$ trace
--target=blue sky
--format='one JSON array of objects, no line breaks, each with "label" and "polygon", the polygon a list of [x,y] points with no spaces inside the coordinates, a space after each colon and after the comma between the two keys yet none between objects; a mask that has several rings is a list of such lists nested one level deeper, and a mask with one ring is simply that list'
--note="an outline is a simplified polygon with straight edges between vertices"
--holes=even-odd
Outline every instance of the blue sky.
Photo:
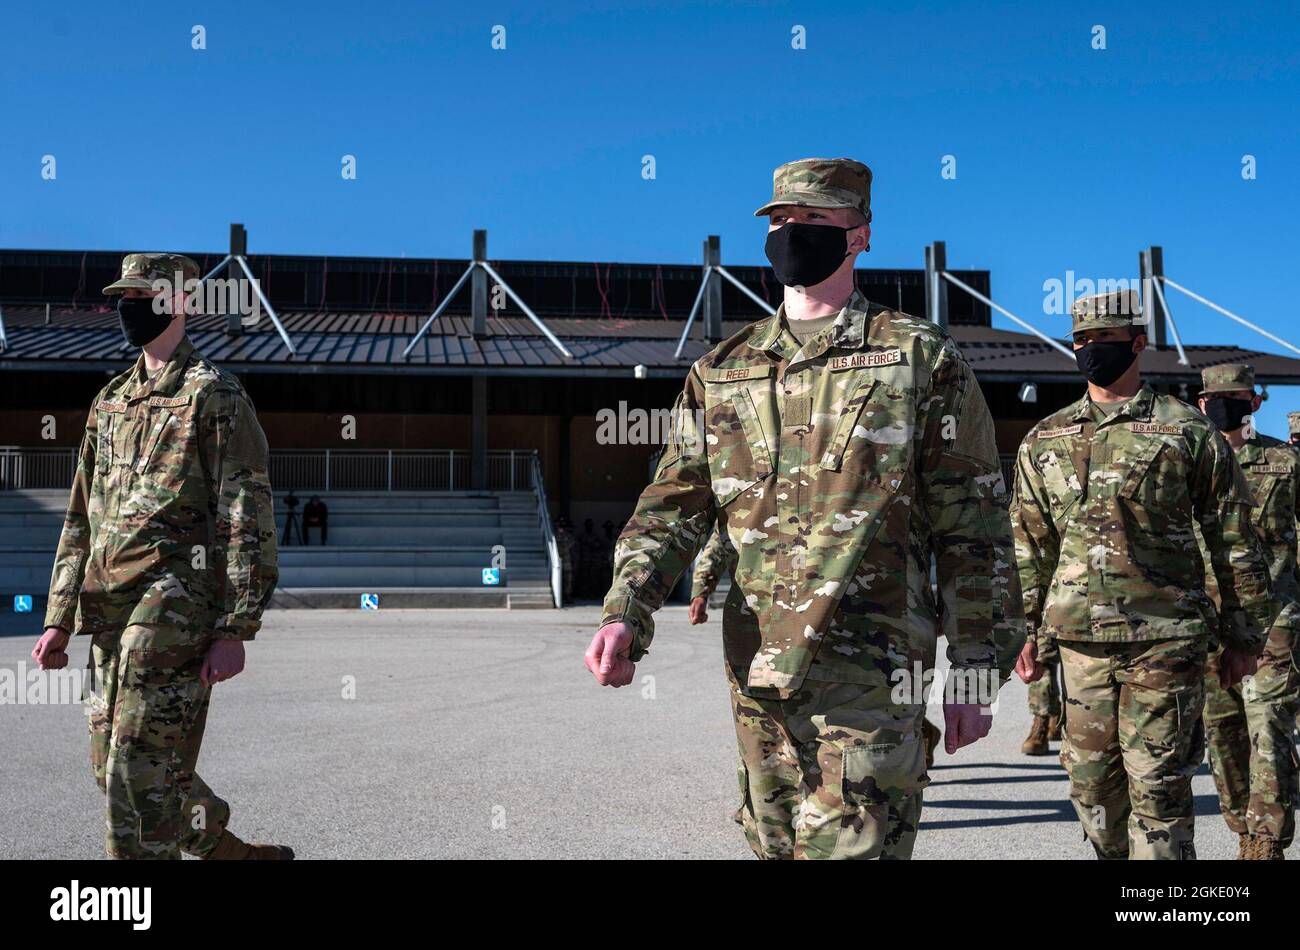
[{"label": "blue sky", "polygon": [[[1042,314],[1044,280],[1136,277],[1138,249],[1161,243],[1168,275],[1300,345],[1290,240],[1300,214],[1300,18],[1291,4],[1127,3],[737,4],[539,4],[311,3],[6,5],[0,19],[0,247],[223,249],[230,220],[247,224],[253,252],[467,257],[472,228],[487,227],[493,258],[696,261],[705,234],[721,234],[724,263],[762,263],[763,224],[750,214],[768,196],[773,166],[808,155],[849,155],[868,162],[875,173],[873,249],[860,266],[920,266],[925,242],[945,239],[951,266],[990,269],[997,300],[1052,333],[1064,333],[1064,318]],[[1170,301],[1185,341],[1279,348],[1176,294]],[[1285,410],[1300,407],[1300,390],[1276,389],[1261,414],[1260,429],[1283,435]],[[357,179],[339,176],[344,154],[356,156]],[[57,159],[57,179],[41,180],[43,155]],[[206,27],[207,50],[190,48],[195,24]],[[807,49],[791,49],[793,26],[806,27]],[[956,180],[940,177],[945,154],[956,157]],[[506,50],[491,49],[492,28],[506,28]],[[1255,156],[1257,178],[1242,180],[1244,155]],[[1106,28],[1106,50],[1091,48],[1096,25]],[[642,179],[644,155],[654,155],[656,178]]]}]

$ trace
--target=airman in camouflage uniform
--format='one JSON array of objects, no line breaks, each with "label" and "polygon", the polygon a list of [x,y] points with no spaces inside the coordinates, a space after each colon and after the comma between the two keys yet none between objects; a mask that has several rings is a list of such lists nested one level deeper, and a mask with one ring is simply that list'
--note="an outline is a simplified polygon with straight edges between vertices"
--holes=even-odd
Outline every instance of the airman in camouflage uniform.
[{"label": "airman in camouflage uniform", "polygon": [[1300,412],[1290,412],[1287,417],[1288,423],[1289,442],[1293,445],[1300,444]]},{"label": "airman in camouflage uniform", "polygon": [[[247,845],[226,829],[230,809],[195,772],[213,684],[242,670],[242,647],[216,647],[219,642],[253,640],[278,576],[267,445],[252,405],[238,381],[199,356],[184,333],[183,282],[199,277],[195,262],[175,254],[130,254],[123,261],[122,277],[103,291],[135,300],[157,294],[155,281],[164,281],[161,325],[144,336],[146,350],[166,363],[151,375],[143,352],[131,369],[111,380],[98,394],[89,413],[50,586],[45,635],[33,653],[43,665],[65,665],[68,633],[91,637],[87,703],[93,772],[106,798],[106,849],[112,858],[178,858],[182,852],[213,858],[289,858],[293,852],[275,845]],[[131,332],[124,309],[123,332]]]},{"label": "airman in camouflage uniform", "polygon": [[[1138,357],[1147,337],[1133,317],[1142,311],[1136,293],[1123,292],[1079,299],[1072,308],[1076,355],[1090,385],[1084,398],[1036,424],[1020,446],[1011,512],[1030,640],[1020,670],[1027,681],[1042,670],[1033,660],[1036,649],[1055,640],[1065,678],[1065,719],[1061,759],[1071,778],[1071,799],[1099,858],[1195,858],[1191,777],[1205,753],[1201,716],[1206,656],[1217,632],[1234,651],[1228,674],[1239,678],[1262,648],[1269,612],[1265,556],[1250,523],[1251,493],[1227,443],[1206,418],[1187,405],[1140,382]],[[1223,597],[1218,614],[1202,583],[1205,572],[1193,527],[1202,530]]]},{"label": "airman in camouflage uniform", "polygon": [[[789,278],[782,308],[721,343],[692,366],[673,412],[681,433],[668,448],[617,545],[615,578],[586,661],[600,683],[623,686],[653,642],[653,616],[693,557],[704,526],[716,519],[738,554],[723,620],[724,651],[738,738],[739,820],[755,853],[764,858],[908,858],[913,848],[927,776],[921,729],[925,699],[906,689],[933,659],[937,631],[946,630],[953,667],[994,689],[1010,669],[1023,638],[1012,541],[990,414],[973,373],[952,340],[933,324],[869,302],[852,288],[852,262],[868,238],[870,170],[854,161],[811,159],[777,168],[773,199],[757,213],[773,213],[768,248],[784,228],[817,228],[826,220],[853,238],[830,236],[830,260],[813,299],[844,303],[820,331],[800,343],[785,312],[804,290]],[[947,706],[949,751],[988,733],[988,709],[974,702]],[[791,231],[800,240],[827,241],[819,232]],[[938,599],[930,583],[931,555],[937,559]]]},{"label": "airman in camouflage uniform", "polygon": [[[1300,675],[1297,671],[1297,629],[1300,625],[1300,583],[1297,579],[1297,515],[1300,504],[1300,452],[1286,443],[1257,432],[1249,415],[1244,419],[1229,416],[1222,431],[1233,448],[1255,501],[1250,518],[1267,552],[1276,615],[1254,677],[1225,689],[1218,680],[1219,650],[1212,654],[1205,679],[1206,697],[1204,716],[1209,756],[1223,815],[1229,827],[1240,836],[1239,856],[1244,859],[1281,860],[1293,837],[1298,768],[1292,735],[1300,702]],[[1262,399],[1255,393],[1253,368],[1246,364],[1223,364],[1202,370],[1201,406],[1218,426],[1213,400],[1237,401],[1237,412],[1256,412]],[[1213,575],[1208,575],[1207,589],[1217,602],[1219,593]]]},{"label": "airman in camouflage uniform", "polygon": [[1022,754],[1033,756],[1050,755],[1049,741],[1058,741],[1062,738],[1061,723],[1060,667],[1058,659],[1043,659],[1044,676],[1029,684],[1027,700],[1032,719],[1029,734],[1022,744]]}]

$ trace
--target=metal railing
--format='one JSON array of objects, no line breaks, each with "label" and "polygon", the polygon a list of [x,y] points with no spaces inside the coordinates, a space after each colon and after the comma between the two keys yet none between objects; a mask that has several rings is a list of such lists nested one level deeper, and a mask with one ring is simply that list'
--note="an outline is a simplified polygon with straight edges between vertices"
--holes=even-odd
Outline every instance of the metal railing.
[{"label": "metal railing", "polygon": [[[471,488],[470,452],[462,450],[341,450],[321,449],[272,451],[270,455],[271,485],[278,490],[313,491],[460,491]],[[77,449],[0,446],[0,490],[59,488],[70,488],[77,461]],[[486,490],[497,491],[526,491],[534,488],[533,450],[500,450],[487,452]]]},{"label": "metal railing", "polygon": [[562,570],[558,547],[549,513],[547,500],[544,487],[544,479],[539,455],[534,451],[531,457],[530,471],[532,484],[535,493],[539,515],[539,523],[547,553],[550,569],[550,576],[554,605],[558,608],[563,606],[563,597]]},{"label": "metal railing", "polygon": [[72,484],[77,462],[77,450],[72,448],[33,448],[14,446],[0,446],[0,490],[31,489],[69,489]]},{"label": "metal railing", "polygon": [[[272,451],[270,461],[271,484],[278,490],[355,491],[463,491],[471,487],[471,453],[461,450],[342,450],[323,449]],[[504,450],[487,452],[486,489],[496,491],[529,490],[532,486],[529,468],[532,452],[528,450]]]}]

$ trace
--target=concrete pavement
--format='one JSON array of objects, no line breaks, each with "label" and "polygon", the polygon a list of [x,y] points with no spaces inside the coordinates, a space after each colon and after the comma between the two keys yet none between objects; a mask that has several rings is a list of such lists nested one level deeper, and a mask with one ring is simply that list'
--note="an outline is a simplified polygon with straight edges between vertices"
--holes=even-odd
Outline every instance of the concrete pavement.
[{"label": "concrete pavement", "polygon": [[[723,672],[718,610],[705,628],[688,627],[684,606],[661,610],[655,643],[632,686],[615,691],[597,687],[583,666],[582,654],[599,617],[598,606],[557,611],[455,610],[270,610],[241,677],[216,687],[199,772],[233,806],[232,828],[243,837],[288,842],[303,858],[745,858],[751,855],[731,815],[736,807],[735,742]],[[1004,692],[991,736],[950,758],[939,750],[916,853],[917,858],[1092,858],[1067,799],[1067,783],[1055,757],[1025,758],[1018,750],[1029,724],[1024,686],[1014,679]],[[101,857],[101,799],[86,762],[85,720],[80,706],[0,705],[0,857]],[[1198,850],[1202,858],[1232,858],[1237,842],[1222,823],[1207,768],[1195,778]],[[9,614],[0,631],[0,668],[15,669],[33,646],[38,618]],[[74,664],[84,666],[89,644],[74,640]]]}]

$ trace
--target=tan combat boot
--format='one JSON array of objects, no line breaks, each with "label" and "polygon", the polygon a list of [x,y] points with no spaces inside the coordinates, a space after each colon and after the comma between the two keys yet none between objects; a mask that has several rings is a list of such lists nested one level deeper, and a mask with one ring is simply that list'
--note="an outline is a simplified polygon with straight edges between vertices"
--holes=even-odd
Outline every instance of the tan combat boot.
[{"label": "tan combat boot", "polygon": [[923,716],[922,731],[925,744],[925,757],[927,770],[933,767],[936,749],[941,737],[940,729]]},{"label": "tan combat boot", "polygon": [[287,846],[270,844],[246,843],[227,829],[224,829],[216,847],[203,859],[208,860],[294,860],[294,852]]},{"label": "tan combat boot", "polygon": [[1048,720],[1048,740],[1060,742],[1062,738],[1062,718],[1059,714],[1050,716]]},{"label": "tan combat boot", "polygon": [[1284,860],[1284,851],[1279,840],[1275,838],[1259,835],[1254,835],[1254,847],[1250,859],[1254,860],[1275,861]]},{"label": "tan combat boot", "polygon": [[1022,754],[1030,756],[1041,756],[1051,754],[1048,742],[1049,725],[1048,718],[1044,716],[1035,716],[1028,736],[1022,744]]},{"label": "tan combat boot", "polygon": [[1237,860],[1250,860],[1254,858],[1255,844],[1255,837],[1247,832],[1239,833],[1239,847]]}]

